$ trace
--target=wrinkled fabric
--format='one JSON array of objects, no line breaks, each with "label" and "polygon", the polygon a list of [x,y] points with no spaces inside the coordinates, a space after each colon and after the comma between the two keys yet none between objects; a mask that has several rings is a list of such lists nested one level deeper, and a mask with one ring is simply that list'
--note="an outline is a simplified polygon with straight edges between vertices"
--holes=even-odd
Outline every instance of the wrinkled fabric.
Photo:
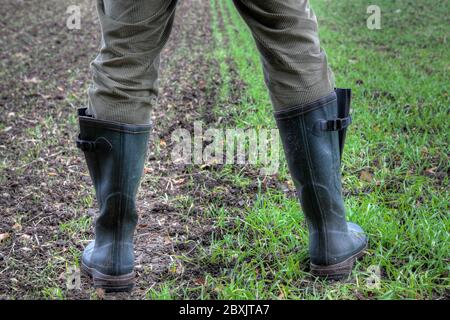
[{"label": "wrinkled fabric", "polygon": [[332,93],[334,89],[333,74],[328,67],[326,53],[320,48],[317,19],[307,0],[233,0],[242,17],[249,27],[255,40],[261,56],[266,84],[268,88],[273,105],[276,111],[296,106],[300,106],[320,99]]},{"label": "wrinkled fabric", "polygon": [[[169,37],[173,24],[177,0],[98,0],[98,10],[102,31],[102,40],[100,53],[92,63],[93,82],[89,90],[89,100],[88,113],[99,119],[134,124],[148,124],[150,120],[150,113],[153,101],[158,93],[158,72],[161,52]],[[334,86],[332,73],[328,67],[326,55],[319,43],[317,20],[307,0],[233,0],[240,14],[251,30],[261,56],[265,79],[275,111],[309,103],[332,93]]]},{"label": "wrinkled fabric", "polygon": [[158,92],[158,73],[160,61],[160,53],[168,39],[172,28],[177,0],[98,0],[97,6],[102,32],[102,40],[100,53],[92,63],[93,83],[89,90],[89,100],[88,113],[98,119],[133,124],[150,124],[150,114],[152,103]]}]

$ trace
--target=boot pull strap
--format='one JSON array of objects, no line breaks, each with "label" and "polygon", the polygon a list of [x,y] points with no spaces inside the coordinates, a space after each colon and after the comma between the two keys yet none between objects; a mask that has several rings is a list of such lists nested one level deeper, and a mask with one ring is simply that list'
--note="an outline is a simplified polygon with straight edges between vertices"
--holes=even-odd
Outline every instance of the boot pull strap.
[{"label": "boot pull strap", "polygon": [[94,141],[90,140],[82,140],[79,135],[76,141],[77,148],[85,152],[107,151],[107,152],[111,150],[112,149],[112,145],[106,138],[102,137],[98,138]]},{"label": "boot pull strap", "polygon": [[339,118],[331,120],[323,120],[319,122],[320,128],[320,130],[325,131],[340,131],[345,129],[352,123],[352,119],[351,116],[349,116],[345,118]]}]

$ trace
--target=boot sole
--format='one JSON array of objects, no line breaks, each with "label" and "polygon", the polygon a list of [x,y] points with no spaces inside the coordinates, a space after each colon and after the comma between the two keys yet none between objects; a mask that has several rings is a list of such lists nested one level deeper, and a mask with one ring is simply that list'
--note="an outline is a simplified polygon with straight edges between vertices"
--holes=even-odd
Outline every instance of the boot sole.
[{"label": "boot sole", "polygon": [[134,272],[128,274],[117,276],[113,276],[104,274],[98,271],[94,268],[90,268],[83,263],[81,263],[81,271],[86,275],[91,278],[93,282],[94,288],[100,288],[108,292],[130,292],[134,288],[135,276]]},{"label": "boot sole", "polygon": [[368,245],[366,244],[359,252],[351,256],[345,260],[337,264],[325,266],[315,265],[311,263],[310,266],[311,270],[311,274],[316,277],[329,279],[330,280],[341,280],[350,276],[352,272],[355,262],[365,254],[365,250],[367,249]]}]

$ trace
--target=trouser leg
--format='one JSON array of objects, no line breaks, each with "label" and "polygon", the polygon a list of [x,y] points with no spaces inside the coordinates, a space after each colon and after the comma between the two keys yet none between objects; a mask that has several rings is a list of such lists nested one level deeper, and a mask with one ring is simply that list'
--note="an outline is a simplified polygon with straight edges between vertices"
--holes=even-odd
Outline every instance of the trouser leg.
[{"label": "trouser leg", "polygon": [[307,0],[233,0],[238,10],[252,32],[261,56],[265,78],[275,110],[281,110],[296,106],[308,104],[332,93],[334,88],[332,71],[328,68],[326,53],[320,48],[317,20]]},{"label": "trouser leg", "polygon": [[98,119],[114,121],[131,124],[148,124],[150,120],[150,112],[152,103],[158,92],[158,74],[161,51],[168,39],[172,28],[177,0],[97,0],[99,17],[102,30],[101,51],[91,65],[93,74],[93,82],[89,90],[89,102],[88,113]]}]

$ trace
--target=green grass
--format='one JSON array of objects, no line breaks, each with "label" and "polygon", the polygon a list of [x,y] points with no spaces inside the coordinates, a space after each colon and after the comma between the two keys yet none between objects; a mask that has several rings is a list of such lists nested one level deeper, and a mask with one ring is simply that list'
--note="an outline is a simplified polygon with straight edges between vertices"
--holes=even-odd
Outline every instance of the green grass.
[{"label": "green grass", "polygon": [[80,233],[87,232],[92,223],[92,218],[89,216],[82,216],[82,217],[70,220],[59,225],[59,229],[61,232],[66,234],[67,236],[72,237]]},{"label": "green grass", "polygon": [[[210,214],[217,215],[217,226],[224,230],[223,237],[215,239],[200,257],[204,263],[227,266],[217,275],[208,275],[203,286],[197,290],[202,298],[241,299],[353,299],[361,298],[382,299],[427,299],[448,297],[449,228],[448,213],[448,108],[450,104],[448,93],[448,76],[450,56],[447,43],[448,0],[430,5],[424,1],[376,1],[351,0],[334,1],[317,0],[311,2],[319,19],[322,45],[328,53],[330,63],[335,72],[338,86],[354,88],[353,116],[354,124],[350,129],[343,166],[343,179],[349,219],[358,223],[366,230],[370,238],[370,248],[366,257],[357,264],[351,279],[345,282],[332,283],[312,279],[307,272],[307,232],[298,202],[276,189],[258,194],[254,206],[240,216],[231,215],[227,208],[214,207]],[[213,30],[216,43],[215,58],[219,61],[231,57],[241,79],[248,86],[234,113],[235,123],[240,127],[274,127],[268,95],[263,81],[259,57],[250,34],[230,1],[211,0]],[[371,31],[366,26],[366,7],[372,4],[380,6],[382,13],[382,29]],[[374,288],[366,285],[371,265],[379,267],[382,272],[380,287]],[[220,71],[224,79],[229,79],[230,74],[227,63],[220,62]],[[170,287],[163,287],[159,297],[171,297]],[[220,95],[225,97],[229,90],[228,81],[224,81]],[[283,159],[281,180],[287,175]],[[152,289],[151,297],[158,298],[158,289]],[[232,39],[225,47],[223,39]],[[219,24],[219,19],[223,19],[223,29]]]}]

